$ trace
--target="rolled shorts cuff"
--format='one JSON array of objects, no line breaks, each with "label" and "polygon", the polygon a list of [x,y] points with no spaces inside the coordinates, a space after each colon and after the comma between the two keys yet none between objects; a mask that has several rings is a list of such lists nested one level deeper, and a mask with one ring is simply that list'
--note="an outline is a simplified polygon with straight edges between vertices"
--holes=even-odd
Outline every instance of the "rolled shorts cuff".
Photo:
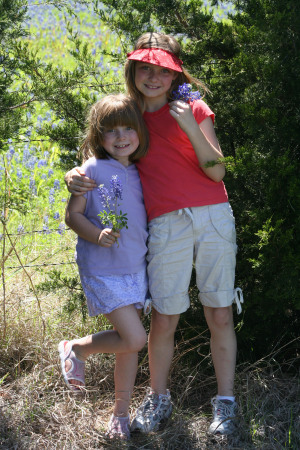
[{"label": "rolled shorts cuff", "polygon": [[213,292],[209,292],[203,293],[202,291],[199,295],[199,299],[203,306],[206,306],[214,308],[223,307],[227,307],[236,302],[237,310],[238,314],[240,314],[242,310],[242,306],[241,305],[244,301],[242,291],[240,288],[235,288],[237,289],[232,290]]},{"label": "rolled shorts cuff", "polygon": [[202,291],[199,295],[199,299],[202,304],[202,305],[214,308],[231,306],[230,305],[233,303],[235,295],[235,291],[234,290],[231,290],[227,291],[209,292],[203,293]]},{"label": "rolled shorts cuff", "polygon": [[170,315],[180,314],[184,312],[189,308],[190,304],[190,300],[188,295],[176,294],[171,297],[152,299],[152,306],[155,310],[161,314]]}]

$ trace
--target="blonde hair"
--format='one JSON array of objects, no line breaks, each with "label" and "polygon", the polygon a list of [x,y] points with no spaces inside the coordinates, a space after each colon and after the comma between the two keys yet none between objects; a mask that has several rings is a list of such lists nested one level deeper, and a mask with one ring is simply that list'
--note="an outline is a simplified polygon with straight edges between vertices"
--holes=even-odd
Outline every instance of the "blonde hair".
[{"label": "blonde hair", "polygon": [[[135,44],[134,50],[145,48],[159,48],[170,52],[179,58],[180,58],[181,47],[177,40],[172,36],[155,32],[147,32],[139,37]],[[125,64],[125,79],[129,95],[137,101],[143,112],[144,110],[144,98],[142,93],[136,88],[135,79],[135,71],[136,61],[132,60],[127,60]],[[172,101],[172,91],[178,89],[178,87],[184,83],[193,84],[201,88],[204,93],[209,92],[205,85],[199,80],[191,76],[186,69],[182,67],[183,72],[177,72],[177,78],[172,82],[172,86],[167,94],[168,101]]]},{"label": "blonde hair", "polygon": [[136,101],[132,98],[123,94],[112,94],[104,97],[91,106],[87,121],[88,123],[85,139],[80,149],[83,161],[86,161],[89,157],[94,156],[99,159],[106,159],[110,158],[103,146],[104,136],[104,132],[108,129],[118,126],[128,126],[132,128],[137,132],[139,140],[139,147],[128,158],[131,162],[135,162],[146,155],[149,144],[149,134],[143,119],[141,111]]}]

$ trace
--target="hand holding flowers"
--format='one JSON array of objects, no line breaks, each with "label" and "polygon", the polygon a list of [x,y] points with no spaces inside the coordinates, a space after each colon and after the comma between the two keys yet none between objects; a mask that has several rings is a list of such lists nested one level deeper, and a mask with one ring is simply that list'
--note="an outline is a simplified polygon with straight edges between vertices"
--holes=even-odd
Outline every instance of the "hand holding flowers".
[{"label": "hand holding flowers", "polygon": [[170,113],[177,122],[181,129],[188,135],[191,133],[193,134],[197,129],[198,125],[195,119],[190,106],[189,103],[202,98],[199,91],[192,92],[192,87],[189,83],[184,83],[178,87],[178,89],[173,91],[172,94],[173,101],[169,104],[170,106]]}]

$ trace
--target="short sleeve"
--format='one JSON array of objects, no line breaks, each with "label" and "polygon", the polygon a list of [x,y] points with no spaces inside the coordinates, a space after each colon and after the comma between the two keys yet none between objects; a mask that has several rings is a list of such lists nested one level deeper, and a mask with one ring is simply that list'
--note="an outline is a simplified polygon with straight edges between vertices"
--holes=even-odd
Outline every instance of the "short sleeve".
[{"label": "short sleeve", "polygon": [[[91,157],[82,165],[82,169],[83,169],[87,177],[94,179],[96,170],[96,159],[95,157]],[[84,199],[85,197],[87,200],[89,195],[88,195],[90,191],[89,191],[83,194]]]},{"label": "short sleeve", "polygon": [[199,124],[208,117],[211,117],[213,124],[214,122],[215,116],[213,112],[206,103],[202,100],[197,100],[190,104],[195,118],[198,124]]}]

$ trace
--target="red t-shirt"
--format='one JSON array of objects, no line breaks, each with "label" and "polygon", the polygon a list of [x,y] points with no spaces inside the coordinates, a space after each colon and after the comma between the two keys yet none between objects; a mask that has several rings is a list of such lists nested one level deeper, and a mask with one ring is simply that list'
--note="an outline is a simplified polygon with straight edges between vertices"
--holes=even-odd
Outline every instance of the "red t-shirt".
[{"label": "red t-shirt", "polygon": [[[169,114],[169,104],[165,104],[160,110],[151,113],[146,111],[143,116],[150,134],[150,145],[148,154],[137,163],[143,189],[144,200],[149,221],[163,214],[183,208],[201,206],[226,202],[228,201],[227,193],[223,182],[215,182],[208,177],[199,166],[198,160],[194,150],[186,134],[181,129],[174,118]],[[198,125],[209,116],[214,122],[214,114],[203,100],[198,100],[190,104]]]}]

